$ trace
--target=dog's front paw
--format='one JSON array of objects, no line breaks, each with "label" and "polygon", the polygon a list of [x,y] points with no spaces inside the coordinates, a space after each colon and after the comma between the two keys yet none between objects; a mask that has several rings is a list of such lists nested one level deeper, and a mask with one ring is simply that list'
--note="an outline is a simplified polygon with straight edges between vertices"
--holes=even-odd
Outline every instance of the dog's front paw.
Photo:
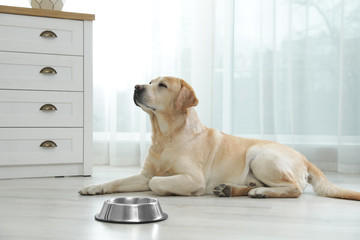
[{"label": "dog's front paw", "polygon": [[78,193],[82,195],[93,195],[104,194],[104,187],[101,185],[88,185],[90,186],[86,186],[81,189]]},{"label": "dog's front paw", "polygon": [[231,197],[232,189],[232,187],[228,185],[224,184],[220,184],[222,185],[217,186],[213,189],[213,193],[218,196],[221,197]]}]

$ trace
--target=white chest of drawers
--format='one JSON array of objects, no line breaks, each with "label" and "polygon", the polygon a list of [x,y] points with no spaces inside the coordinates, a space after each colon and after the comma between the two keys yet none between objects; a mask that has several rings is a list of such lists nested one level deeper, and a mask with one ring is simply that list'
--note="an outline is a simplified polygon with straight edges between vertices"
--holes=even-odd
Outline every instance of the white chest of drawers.
[{"label": "white chest of drawers", "polygon": [[92,171],[92,24],[95,15],[0,6],[0,179],[5,178],[37,177],[83,175],[91,175]]}]

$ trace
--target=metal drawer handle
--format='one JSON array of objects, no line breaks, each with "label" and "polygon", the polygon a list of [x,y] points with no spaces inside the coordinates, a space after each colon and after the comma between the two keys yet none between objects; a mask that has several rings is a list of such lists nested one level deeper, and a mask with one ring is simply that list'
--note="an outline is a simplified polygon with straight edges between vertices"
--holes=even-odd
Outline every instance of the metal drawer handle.
[{"label": "metal drawer handle", "polygon": [[57,72],[54,68],[50,67],[45,67],[39,71],[41,72],[39,73],[46,74],[57,74]]},{"label": "metal drawer handle", "polygon": [[41,37],[48,38],[57,38],[57,36],[53,31],[47,30],[45,31],[43,31],[40,35]]},{"label": "metal drawer handle", "polygon": [[54,105],[50,104],[45,104],[39,109],[42,111],[56,111],[57,109]]},{"label": "metal drawer handle", "polygon": [[45,148],[52,148],[57,147],[57,145],[54,141],[48,140],[45,141],[40,144],[40,147]]}]

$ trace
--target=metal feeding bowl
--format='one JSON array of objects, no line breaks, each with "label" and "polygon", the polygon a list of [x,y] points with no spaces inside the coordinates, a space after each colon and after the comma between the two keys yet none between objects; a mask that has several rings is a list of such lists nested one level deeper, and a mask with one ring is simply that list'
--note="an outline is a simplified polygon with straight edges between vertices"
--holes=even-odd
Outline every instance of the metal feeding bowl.
[{"label": "metal feeding bowl", "polygon": [[105,201],[101,210],[99,214],[95,215],[95,219],[99,221],[109,222],[116,223],[147,223],[161,221],[167,219],[168,215],[165,213],[163,213],[158,200],[154,198],[147,198],[125,197],[120,198],[116,198],[110,199]]}]

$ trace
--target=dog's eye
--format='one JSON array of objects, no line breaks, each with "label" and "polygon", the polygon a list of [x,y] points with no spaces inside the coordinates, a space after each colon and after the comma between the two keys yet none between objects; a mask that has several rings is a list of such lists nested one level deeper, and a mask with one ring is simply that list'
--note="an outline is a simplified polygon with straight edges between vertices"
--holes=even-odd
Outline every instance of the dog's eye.
[{"label": "dog's eye", "polygon": [[159,87],[161,87],[168,88],[166,87],[168,86],[163,83],[159,83]]}]

